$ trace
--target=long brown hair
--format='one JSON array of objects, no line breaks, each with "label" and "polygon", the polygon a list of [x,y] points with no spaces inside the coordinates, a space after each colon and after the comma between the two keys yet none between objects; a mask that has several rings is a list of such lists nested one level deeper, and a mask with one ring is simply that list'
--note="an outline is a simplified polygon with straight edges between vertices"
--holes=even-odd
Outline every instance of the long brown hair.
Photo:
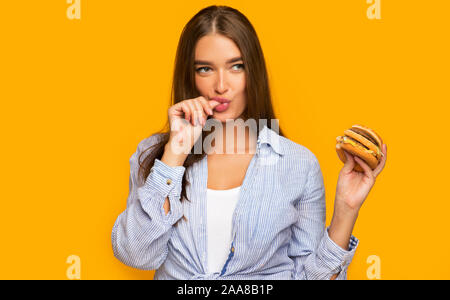
[{"label": "long brown hair", "polygon": [[[195,87],[195,70],[194,66],[195,52],[195,47],[199,39],[211,33],[220,34],[234,41],[241,52],[246,75],[246,98],[247,104],[242,119],[256,119],[258,135],[261,118],[267,120],[267,127],[271,128],[271,120],[276,119],[273,110],[265,61],[258,37],[253,27],[247,18],[237,10],[230,7],[213,5],[205,8],[200,11],[187,23],[182,32],[177,49],[171,95],[171,106],[184,100],[201,96]],[[148,176],[156,158],[161,159],[164,152],[164,148],[169,140],[170,132],[169,120],[167,121],[164,129],[159,132],[161,136],[159,142],[142,152],[139,158],[139,175],[143,182]],[[193,151],[188,155],[183,165],[186,169],[190,166],[204,158],[206,154],[203,148],[201,154],[194,154]],[[182,180],[182,188],[181,199],[187,198],[185,186],[189,183],[186,178],[186,171]],[[201,136],[202,142],[210,132],[203,131]],[[149,153],[141,164],[141,155]],[[277,127],[279,135],[284,136],[281,130]]]}]

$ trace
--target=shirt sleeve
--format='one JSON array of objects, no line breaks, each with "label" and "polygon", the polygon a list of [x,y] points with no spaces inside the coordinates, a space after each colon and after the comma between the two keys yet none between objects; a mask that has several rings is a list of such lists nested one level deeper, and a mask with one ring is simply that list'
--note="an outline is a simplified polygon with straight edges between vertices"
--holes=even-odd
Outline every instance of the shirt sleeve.
[{"label": "shirt sleeve", "polygon": [[338,280],[347,278],[347,270],[356,250],[359,241],[352,235],[349,242],[348,251],[342,248],[332,241],[328,234],[328,227],[325,229],[326,214],[325,191],[322,174],[319,163],[316,157],[312,153],[311,165],[308,173],[304,192],[298,201],[296,206],[298,214],[298,221],[292,228],[292,238],[289,247],[289,255],[294,261],[295,268],[294,275],[294,279],[304,279],[321,280],[330,279],[333,275],[338,274],[336,278]]},{"label": "shirt sleeve", "polygon": [[[180,197],[182,186],[182,180],[185,170],[184,166],[171,167],[156,158],[154,164],[142,187],[138,185],[139,157],[142,152],[158,141],[158,135],[153,135],[139,143],[137,150],[130,159],[130,168],[129,191],[126,209],[118,217],[112,229],[112,245],[114,256],[126,265],[143,270],[153,270],[159,268],[167,256],[167,243],[170,238],[173,226],[183,215]],[[167,196],[170,203],[170,211],[166,216],[163,206]]]}]

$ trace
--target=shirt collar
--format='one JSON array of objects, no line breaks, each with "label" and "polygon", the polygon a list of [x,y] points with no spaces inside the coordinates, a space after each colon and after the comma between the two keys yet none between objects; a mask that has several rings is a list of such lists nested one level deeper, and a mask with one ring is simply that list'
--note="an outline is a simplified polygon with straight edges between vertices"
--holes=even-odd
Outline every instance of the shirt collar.
[{"label": "shirt collar", "polygon": [[257,143],[258,150],[260,149],[261,145],[266,144],[270,145],[270,149],[271,149],[280,155],[284,155],[284,150],[281,144],[281,140],[280,135],[271,129],[266,126],[268,125],[264,125],[264,126],[260,131],[258,136]]}]

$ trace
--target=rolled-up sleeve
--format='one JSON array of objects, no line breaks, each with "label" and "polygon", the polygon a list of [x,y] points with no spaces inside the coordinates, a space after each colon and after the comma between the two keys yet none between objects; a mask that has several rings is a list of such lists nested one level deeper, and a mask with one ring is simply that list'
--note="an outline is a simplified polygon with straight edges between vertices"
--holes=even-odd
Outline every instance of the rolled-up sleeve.
[{"label": "rolled-up sleeve", "polygon": [[[182,166],[173,167],[167,165],[158,159],[156,158],[152,169],[143,187],[138,189],[138,195],[142,206],[149,216],[173,226],[182,216],[183,212],[181,203],[179,200],[181,196],[182,183],[182,179],[186,168]],[[169,212],[166,216],[163,206],[166,198],[169,198],[170,208]]]},{"label": "rolled-up sleeve", "polygon": [[[352,235],[349,242],[348,249],[349,250],[345,250],[339,246],[332,240],[330,238],[328,234],[328,228],[327,228],[316,252],[316,254],[319,258],[318,263],[323,264],[318,266],[308,266],[308,269],[312,271],[315,269],[332,270],[332,273],[330,277],[335,274],[339,273],[336,279],[341,280],[346,279],[347,271],[348,267],[352,260],[359,242],[357,238]],[[327,277],[323,279],[329,279],[327,275]],[[320,277],[320,274],[315,275]]]},{"label": "rolled-up sleeve", "polygon": [[[146,270],[153,270],[159,268],[167,256],[167,244],[172,232],[173,225],[182,217],[183,213],[180,198],[182,186],[182,180],[185,170],[184,166],[171,167],[156,158],[150,172],[142,186],[138,185],[139,155],[146,149],[158,141],[156,134],[140,143],[137,150],[130,159],[130,188],[126,209],[118,217],[112,229],[112,246],[115,257],[128,266]],[[170,211],[166,216],[163,205],[167,197],[170,203]]]},{"label": "rolled-up sleeve", "polygon": [[298,216],[298,220],[292,228],[292,238],[289,247],[289,255],[294,261],[295,268],[293,278],[298,279],[321,280],[330,279],[333,275],[338,274],[336,278],[338,280],[346,279],[348,266],[352,260],[359,242],[357,238],[352,235],[349,242],[348,251],[337,245],[328,235],[328,228],[325,227],[326,215],[325,190],[322,173],[317,159],[311,152],[310,166],[308,171],[304,190],[296,205]]}]

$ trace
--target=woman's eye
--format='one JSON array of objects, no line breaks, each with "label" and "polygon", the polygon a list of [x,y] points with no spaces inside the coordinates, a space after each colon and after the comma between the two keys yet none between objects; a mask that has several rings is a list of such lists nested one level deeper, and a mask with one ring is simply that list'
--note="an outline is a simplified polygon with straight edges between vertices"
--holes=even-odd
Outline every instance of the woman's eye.
[{"label": "woman's eye", "polygon": [[201,71],[203,70],[207,70],[211,68],[208,67],[202,67],[195,70],[200,73],[205,73]]},{"label": "woman's eye", "polygon": [[[199,67],[201,68],[197,68],[196,71],[200,73],[205,73],[212,69],[208,67]],[[244,64],[236,64],[235,66],[234,64],[232,68],[235,70],[245,69],[244,68]],[[237,69],[236,68],[237,66]]]},{"label": "woman's eye", "polygon": [[232,67],[234,68],[235,67],[239,67],[239,69],[244,69],[244,65],[242,64],[237,64]]}]

